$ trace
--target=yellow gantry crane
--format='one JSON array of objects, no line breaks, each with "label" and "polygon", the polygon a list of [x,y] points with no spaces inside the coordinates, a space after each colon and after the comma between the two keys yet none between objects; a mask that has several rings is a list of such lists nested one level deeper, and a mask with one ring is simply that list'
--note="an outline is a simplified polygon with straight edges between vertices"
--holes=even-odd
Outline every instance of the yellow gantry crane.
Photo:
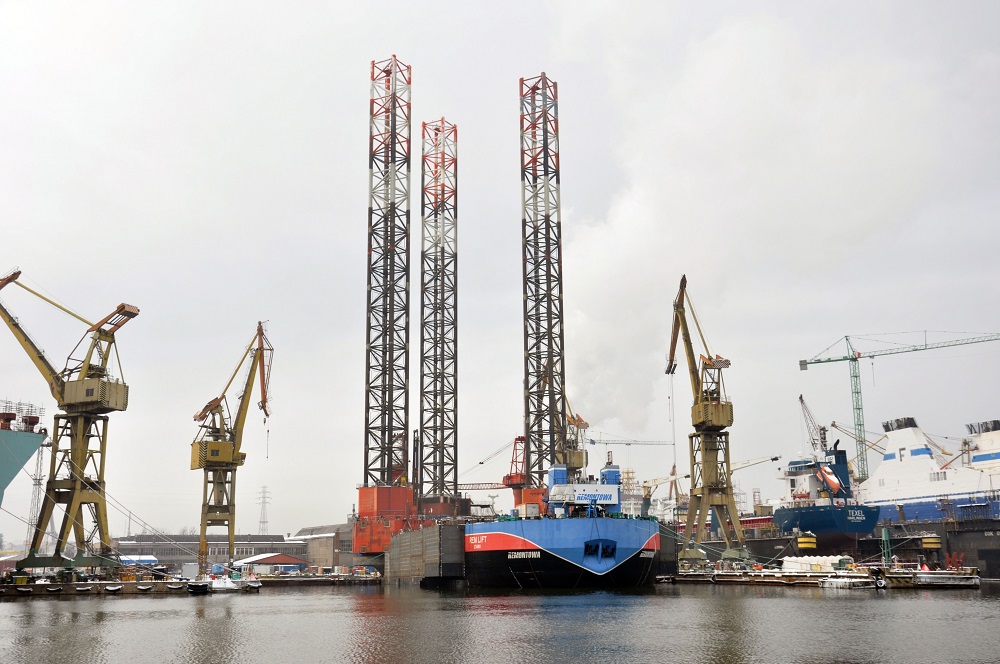
[{"label": "yellow gantry crane", "polygon": [[[64,370],[56,370],[9,310],[0,301],[0,315],[46,381],[61,412],[54,417],[49,474],[42,506],[33,533],[27,557],[17,563],[19,569],[37,567],[98,567],[118,564],[113,557],[109,533],[105,495],[105,457],[108,429],[108,413],[126,410],[128,403],[128,385],[111,374],[110,361],[114,356],[120,376],[121,368],[115,343],[115,333],[127,322],[139,314],[138,308],[124,303],[94,324],[19,282],[21,271],[17,270],[0,279],[0,290],[11,284],[15,284],[87,325],[88,329],[68,358]],[[38,555],[56,505],[62,505],[65,511],[52,556]],[[73,557],[66,556],[71,530],[77,551]],[[90,532],[85,525],[85,516],[89,511],[91,524]],[[81,356],[76,356],[81,347],[85,348]]]},{"label": "yellow gantry crane", "polygon": [[[693,308],[691,314],[705,351],[696,362],[686,317],[685,302],[690,302],[686,289],[686,275],[683,275],[673,306],[674,318],[666,373],[673,374],[676,370],[675,352],[679,334],[683,342],[693,394],[692,421],[695,432],[689,435],[691,479],[690,501],[687,514],[685,537],[687,542],[679,558],[690,560],[705,559],[705,554],[700,548],[709,511],[713,510],[727,545],[723,559],[747,559],[751,557],[746,548],[732,485],[728,427],[733,424],[733,407],[725,393],[722,370],[730,367],[730,361],[718,355],[711,355]],[[733,535],[726,526],[727,520],[732,525]]]},{"label": "yellow gantry crane", "polygon": [[[208,572],[207,527],[224,526],[228,528],[228,552],[230,565],[234,558],[236,515],[236,470],[245,463],[246,454],[241,451],[243,433],[255,380],[259,378],[261,398],[258,404],[266,419],[269,415],[268,388],[273,349],[264,332],[262,323],[258,322],[255,334],[220,395],[212,399],[193,417],[200,425],[200,431],[191,447],[191,470],[204,469],[203,497],[198,558],[200,575]],[[243,366],[249,359],[250,364],[234,417],[229,412],[225,395]]]}]

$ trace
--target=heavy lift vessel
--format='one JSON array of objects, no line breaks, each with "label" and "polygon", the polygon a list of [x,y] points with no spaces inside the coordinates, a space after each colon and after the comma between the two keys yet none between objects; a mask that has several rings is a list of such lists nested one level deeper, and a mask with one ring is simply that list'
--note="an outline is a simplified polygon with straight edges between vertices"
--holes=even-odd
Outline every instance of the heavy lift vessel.
[{"label": "heavy lift vessel", "polygon": [[479,523],[468,523],[465,528],[465,552],[467,580],[471,587],[561,588],[594,587],[630,587],[650,584],[655,580],[660,544],[659,526],[655,520],[631,517],[623,512],[621,472],[608,451],[607,462],[594,477],[583,476],[588,454],[580,446],[580,432],[585,423],[569,411],[565,436],[557,438],[554,452],[556,461],[548,470],[546,486],[524,487],[527,480],[523,452],[518,460],[518,445],[523,450],[524,438],[516,439],[511,473],[504,477],[503,485],[513,489],[517,515]]}]

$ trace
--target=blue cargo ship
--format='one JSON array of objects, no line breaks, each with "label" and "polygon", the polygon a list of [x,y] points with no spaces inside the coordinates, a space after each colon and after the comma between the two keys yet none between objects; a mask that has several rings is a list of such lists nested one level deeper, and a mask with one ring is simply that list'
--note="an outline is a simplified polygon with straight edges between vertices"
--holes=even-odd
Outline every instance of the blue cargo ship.
[{"label": "blue cargo ship", "polygon": [[601,470],[598,482],[570,482],[566,466],[556,465],[549,470],[547,502],[536,511],[522,507],[519,515],[488,522],[467,524],[465,530],[466,577],[470,587],[552,588],[613,587],[636,587],[654,583],[659,559],[659,525],[655,519],[631,517],[621,512],[621,473],[617,465],[608,464]]},{"label": "blue cargo ship", "polygon": [[835,443],[832,449],[820,450],[806,457],[790,462],[783,472],[782,478],[786,483],[786,493],[774,511],[774,524],[782,534],[789,534],[810,532],[815,535],[817,552],[835,550],[871,533],[879,519],[879,508],[862,503],[854,493],[846,452]]}]

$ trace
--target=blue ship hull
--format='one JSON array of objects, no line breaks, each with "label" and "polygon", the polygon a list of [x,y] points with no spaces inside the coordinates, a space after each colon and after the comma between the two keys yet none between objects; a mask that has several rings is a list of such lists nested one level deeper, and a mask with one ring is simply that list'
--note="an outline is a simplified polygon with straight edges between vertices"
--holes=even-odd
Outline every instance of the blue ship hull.
[{"label": "blue ship hull", "polygon": [[654,583],[659,557],[659,527],[656,521],[643,519],[588,517],[555,519],[551,518],[510,520],[468,524],[465,530],[466,575],[470,587],[556,588],[599,587],[635,587]]},{"label": "blue ship hull", "polygon": [[44,441],[45,435],[37,433],[7,429],[0,429],[0,505],[2,505],[3,493],[20,471],[28,460],[35,454]]},{"label": "blue ship hull", "polygon": [[817,544],[819,548],[839,545],[871,533],[879,520],[879,508],[871,505],[855,505],[839,506],[829,505],[815,506],[804,506],[779,508],[774,511],[774,524],[782,534],[792,534],[796,528],[801,532],[812,532],[817,538]]},{"label": "blue ship hull", "polygon": [[1000,502],[983,492],[978,494],[952,494],[944,496],[890,504],[868,503],[880,510],[878,520],[893,523],[900,522],[900,510],[905,521],[971,520],[988,518],[995,519],[1000,518]]}]

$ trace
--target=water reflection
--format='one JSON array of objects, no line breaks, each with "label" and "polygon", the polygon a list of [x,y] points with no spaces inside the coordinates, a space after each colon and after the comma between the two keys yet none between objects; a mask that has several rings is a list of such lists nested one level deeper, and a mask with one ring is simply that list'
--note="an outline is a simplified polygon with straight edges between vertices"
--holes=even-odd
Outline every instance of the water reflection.
[{"label": "water reflection", "polygon": [[1000,584],[986,585],[979,591],[823,591],[818,589],[702,586],[661,586],[645,592],[509,593],[441,592],[391,588],[345,588],[273,589],[251,596],[73,598],[69,601],[0,601],[0,663],[125,662],[363,662],[423,663],[519,661],[542,662],[715,662],[723,664],[770,662],[882,662],[897,663],[954,661],[959,651],[968,663],[997,661],[1000,643],[995,624]]}]

